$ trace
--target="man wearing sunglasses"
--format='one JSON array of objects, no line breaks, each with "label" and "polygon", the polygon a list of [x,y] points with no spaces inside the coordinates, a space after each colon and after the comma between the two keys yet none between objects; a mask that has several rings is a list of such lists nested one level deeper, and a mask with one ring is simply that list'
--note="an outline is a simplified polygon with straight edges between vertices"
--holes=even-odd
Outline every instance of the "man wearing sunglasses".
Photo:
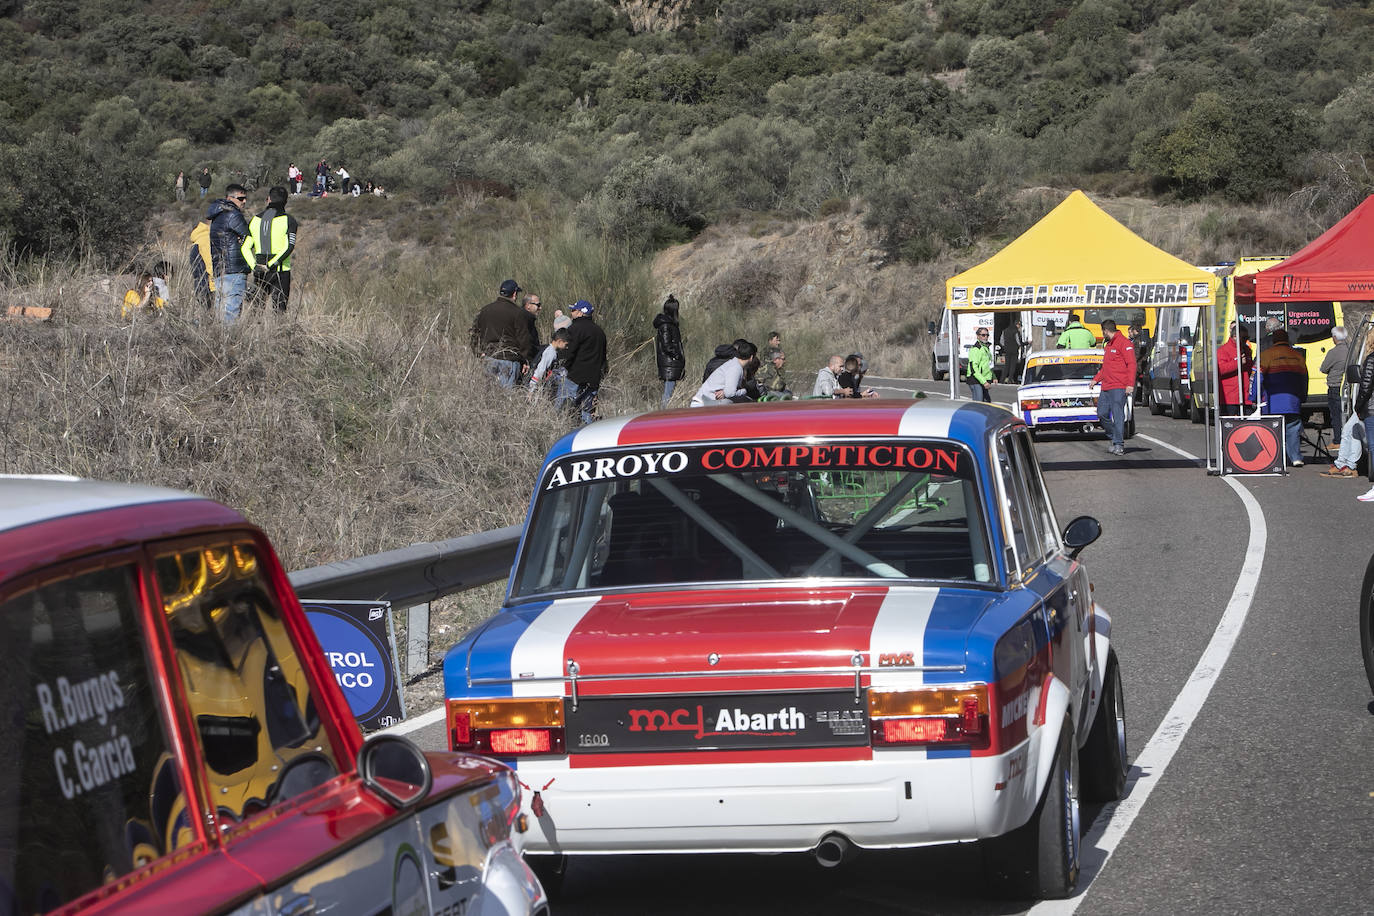
[{"label": "man wearing sunglasses", "polygon": [[247,200],[247,190],[240,184],[228,184],[224,197],[213,202],[206,213],[210,220],[209,237],[216,310],[225,321],[233,322],[240,316],[247,285],[247,279],[255,267],[255,258],[250,238],[250,226],[243,213]]}]

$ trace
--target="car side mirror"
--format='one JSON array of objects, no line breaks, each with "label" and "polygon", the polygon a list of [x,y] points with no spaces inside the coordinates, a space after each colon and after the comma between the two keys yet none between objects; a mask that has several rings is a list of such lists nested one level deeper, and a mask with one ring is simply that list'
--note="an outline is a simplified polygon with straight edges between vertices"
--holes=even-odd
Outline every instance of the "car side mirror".
[{"label": "car side mirror", "polygon": [[1187,326],[1181,326],[1179,337],[1182,344],[1187,345],[1191,343],[1192,335],[1192,329]]},{"label": "car side mirror", "polygon": [[432,774],[424,752],[406,737],[388,734],[375,734],[367,740],[359,752],[357,760],[357,770],[360,778],[370,790],[398,809],[410,808],[427,796],[432,786]]},{"label": "car side mirror", "polygon": [[1069,523],[1064,532],[1063,539],[1066,545],[1071,548],[1070,557],[1076,558],[1081,551],[1100,537],[1101,533],[1101,526],[1097,519],[1090,516],[1079,516]]},{"label": "car side mirror", "polygon": [[934,335],[937,331],[937,324],[933,321],[928,321],[928,334]]},{"label": "car side mirror", "polygon": [[1045,332],[1047,336],[1056,333],[1057,327],[1055,320],[1047,320],[1045,327]]}]

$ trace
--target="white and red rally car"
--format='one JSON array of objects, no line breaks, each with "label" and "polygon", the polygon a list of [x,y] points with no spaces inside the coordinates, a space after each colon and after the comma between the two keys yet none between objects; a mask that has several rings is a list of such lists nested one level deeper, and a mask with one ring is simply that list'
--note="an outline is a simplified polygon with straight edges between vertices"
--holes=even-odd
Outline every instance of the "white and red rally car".
[{"label": "white and red rally car", "polygon": [[504,606],[445,656],[447,721],[452,747],[501,757],[518,768],[533,821],[525,851],[548,888],[557,885],[569,854],[811,851],[831,865],[851,849],[987,841],[989,870],[1013,893],[1057,898],[1073,892],[1078,872],[1079,798],[1114,799],[1124,790],[1127,764],[1121,683],[1106,614],[1095,605],[1077,553],[1101,531],[1095,519],[1078,518],[1061,534],[1023,421],[990,404],[878,401],[770,403],[668,412],[597,422],[560,440],[541,469]]}]

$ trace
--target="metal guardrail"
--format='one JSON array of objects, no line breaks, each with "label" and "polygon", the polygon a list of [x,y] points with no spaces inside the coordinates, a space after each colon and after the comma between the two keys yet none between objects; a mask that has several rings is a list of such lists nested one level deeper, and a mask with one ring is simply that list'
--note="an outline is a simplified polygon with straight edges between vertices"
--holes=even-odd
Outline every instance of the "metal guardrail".
[{"label": "metal guardrail", "polygon": [[382,553],[291,572],[288,578],[301,600],[319,599],[389,601],[394,609],[408,608],[406,650],[406,676],[413,676],[428,668],[429,628],[429,601],[508,577],[522,528],[518,525],[436,542],[416,544]]}]

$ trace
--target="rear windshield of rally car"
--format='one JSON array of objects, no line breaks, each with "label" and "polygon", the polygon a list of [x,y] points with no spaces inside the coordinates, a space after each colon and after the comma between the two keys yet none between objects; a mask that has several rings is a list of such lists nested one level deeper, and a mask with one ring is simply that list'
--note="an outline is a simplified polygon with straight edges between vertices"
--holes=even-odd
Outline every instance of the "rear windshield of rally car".
[{"label": "rear windshield of rally car", "polygon": [[1039,384],[1068,381],[1091,380],[1103,364],[1101,354],[1082,354],[1069,356],[1052,356],[1033,358],[1027,367],[1024,384]]},{"label": "rear windshield of rally car", "polygon": [[994,576],[972,454],[963,445],[945,440],[872,440],[819,442],[743,442],[568,455],[549,464],[542,475],[512,588],[513,599],[571,591],[707,583],[843,578],[989,583]]}]

